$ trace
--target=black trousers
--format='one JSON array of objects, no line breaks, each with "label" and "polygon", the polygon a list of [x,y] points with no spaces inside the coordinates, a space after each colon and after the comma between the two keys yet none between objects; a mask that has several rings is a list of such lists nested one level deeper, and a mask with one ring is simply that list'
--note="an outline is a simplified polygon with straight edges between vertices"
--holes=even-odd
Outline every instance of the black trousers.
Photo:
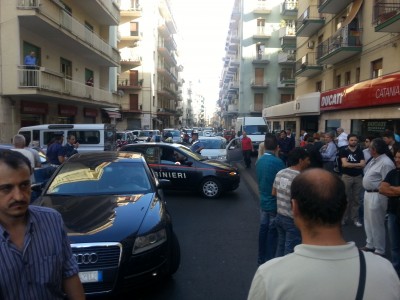
[{"label": "black trousers", "polygon": [[251,165],[251,152],[253,151],[249,150],[243,150],[243,154],[244,160],[246,167],[250,167]]}]

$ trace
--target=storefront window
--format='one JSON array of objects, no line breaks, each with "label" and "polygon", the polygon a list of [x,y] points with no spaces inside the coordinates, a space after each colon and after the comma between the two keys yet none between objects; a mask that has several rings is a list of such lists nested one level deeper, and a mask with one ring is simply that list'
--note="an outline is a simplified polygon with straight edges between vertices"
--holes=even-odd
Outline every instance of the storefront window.
[{"label": "storefront window", "polygon": [[277,133],[277,132],[281,131],[281,126],[279,121],[275,122],[273,122],[273,133]]},{"label": "storefront window", "polygon": [[291,131],[295,133],[296,131],[296,121],[285,121],[284,124],[284,129],[287,130],[285,129],[290,129]]},{"label": "storefront window", "polygon": [[324,131],[329,132],[335,132],[336,134],[336,129],[340,127],[341,123],[341,120],[327,120],[325,126],[326,130]]},{"label": "storefront window", "polygon": [[368,120],[352,120],[351,129],[353,131],[351,132],[361,136],[362,141],[365,137],[370,136],[377,137],[381,137],[385,130],[395,131],[395,126],[397,122],[392,120],[372,119]]}]

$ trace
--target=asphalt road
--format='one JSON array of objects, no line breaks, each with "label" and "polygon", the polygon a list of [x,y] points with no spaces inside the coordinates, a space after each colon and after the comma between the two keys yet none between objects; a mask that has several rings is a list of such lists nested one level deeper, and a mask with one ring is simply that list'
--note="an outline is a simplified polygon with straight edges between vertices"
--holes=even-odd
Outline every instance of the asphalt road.
[{"label": "asphalt road", "polygon": [[[223,195],[220,199],[208,200],[186,192],[167,192],[166,197],[169,209],[172,216],[175,230],[181,245],[181,266],[175,275],[169,280],[156,284],[125,299],[156,300],[226,300],[241,300],[246,299],[250,284],[257,267],[258,230],[259,226],[259,210],[257,184],[253,156],[253,164],[251,169],[245,169],[242,165],[238,165],[240,169],[242,178],[240,186],[236,191]],[[343,233],[347,241],[355,241],[358,246],[363,246],[365,241],[364,229],[351,225],[343,227]]]}]

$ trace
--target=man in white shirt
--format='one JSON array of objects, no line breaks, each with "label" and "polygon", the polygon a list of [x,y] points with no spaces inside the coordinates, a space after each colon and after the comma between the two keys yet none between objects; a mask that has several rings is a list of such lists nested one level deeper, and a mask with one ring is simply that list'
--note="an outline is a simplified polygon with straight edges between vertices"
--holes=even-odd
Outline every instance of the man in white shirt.
[{"label": "man in white shirt", "polygon": [[344,147],[348,145],[348,140],[347,138],[348,134],[344,132],[344,129],[342,128],[337,128],[337,145],[339,148]]},{"label": "man in white shirt", "polygon": [[[283,257],[272,259],[259,267],[253,280],[247,300],[290,299],[302,300],[317,299],[331,300],[342,299],[358,299],[356,295],[365,300],[388,299],[399,299],[400,291],[400,281],[393,267],[389,261],[373,253],[360,251],[353,242],[346,242],[342,236],[341,223],[347,204],[344,184],[338,176],[322,169],[315,168],[303,172],[294,179],[291,187],[292,209],[294,220],[301,233],[302,239],[302,244],[296,246],[294,252]],[[362,271],[362,262],[365,262],[365,287],[359,280]],[[358,294],[359,285],[361,294]]]}]

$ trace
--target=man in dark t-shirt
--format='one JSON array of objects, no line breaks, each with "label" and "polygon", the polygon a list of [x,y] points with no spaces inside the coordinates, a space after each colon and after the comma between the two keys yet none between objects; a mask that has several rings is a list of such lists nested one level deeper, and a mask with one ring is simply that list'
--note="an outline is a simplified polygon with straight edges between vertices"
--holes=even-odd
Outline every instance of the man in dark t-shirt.
[{"label": "man in dark t-shirt", "polygon": [[340,148],[339,155],[341,165],[342,179],[345,185],[346,193],[348,202],[346,211],[342,221],[343,225],[347,222],[351,222],[358,227],[362,226],[358,219],[359,198],[362,188],[362,179],[363,169],[365,165],[364,153],[358,145],[358,139],[356,134],[349,134],[347,138],[348,142],[348,146]]},{"label": "man in dark t-shirt", "polygon": [[400,202],[400,150],[396,150],[395,157],[396,169],[391,170],[386,177],[382,182],[379,188],[379,193],[380,193],[388,197],[388,206],[387,210],[388,216],[388,233],[390,241],[391,249],[391,261],[397,273],[400,278]]}]

